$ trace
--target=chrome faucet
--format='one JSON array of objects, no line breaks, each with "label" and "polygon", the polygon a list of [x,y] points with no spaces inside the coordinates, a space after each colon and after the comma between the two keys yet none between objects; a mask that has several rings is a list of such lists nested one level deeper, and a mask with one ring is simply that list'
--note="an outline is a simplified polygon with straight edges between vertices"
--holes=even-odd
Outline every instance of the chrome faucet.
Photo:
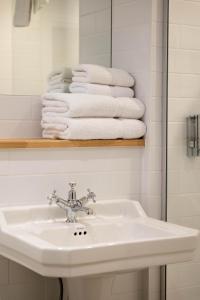
[{"label": "chrome faucet", "polygon": [[87,189],[88,194],[85,196],[79,199],[77,199],[75,187],[77,183],[72,182],[70,184],[69,182],[70,188],[68,195],[68,199],[66,200],[56,195],[56,190],[54,190],[52,194],[48,196],[49,204],[52,205],[53,203],[57,204],[60,208],[65,210],[66,212],[67,218],[66,222],[71,223],[77,222],[77,220],[76,213],[80,211],[84,211],[87,215],[91,215],[93,214],[93,210],[85,205],[91,200],[95,203],[96,202],[95,198],[96,196],[94,192],[93,192],[89,189]]}]

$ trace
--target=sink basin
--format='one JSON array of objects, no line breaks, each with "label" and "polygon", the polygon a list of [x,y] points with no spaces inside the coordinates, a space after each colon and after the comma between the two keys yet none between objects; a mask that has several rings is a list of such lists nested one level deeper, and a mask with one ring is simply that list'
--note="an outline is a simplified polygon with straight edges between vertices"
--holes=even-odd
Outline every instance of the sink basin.
[{"label": "sink basin", "polygon": [[0,254],[21,264],[44,276],[63,277],[68,278],[112,272],[130,270],[185,261],[192,259],[194,251],[197,246],[199,231],[179,226],[150,218],[146,215],[141,206],[138,202],[130,200],[109,200],[100,202],[91,206],[96,213],[90,216],[82,215],[78,215],[78,223],[65,223],[66,217],[65,212],[55,206],[51,207],[47,205],[4,208],[0,208]]}]

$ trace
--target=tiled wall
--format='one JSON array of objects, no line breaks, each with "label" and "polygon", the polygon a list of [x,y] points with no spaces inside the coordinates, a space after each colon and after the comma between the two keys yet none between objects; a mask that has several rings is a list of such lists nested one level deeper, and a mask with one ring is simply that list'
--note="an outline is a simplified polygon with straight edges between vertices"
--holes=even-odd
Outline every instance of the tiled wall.
[{"label": "tiled wall", "polygon": [[[169,44],[170,48],[169,55],[169,105],[168,118],[169,118],[168,129],[168,220],[180,224],[200,229],[200,187],[199,183],[200,175],[200,158],[188,158],[186,155],[186,117],[191,114],[196,114],[200,113],[200,17],[200,1],[180,0],[170,0],[170,13]],[[200,246],[196,254],[195,259],[191,262],[168,267],[167,280],[167,300],[198,300],[200,296]]]},{"label": "tiled wall", "polygon": [[40,124],[41,118],[41,100],[39,96],[16,96],[0,95],[0,138],[28,138],[41,137],[41,128]]},{"label": "tiled wall", "polygon": [[[40,203],[46,203],[46,195],[56,188],[61,195],[66,196],[67,190],[67,182],[74,180],[78,182],[78,190],[81,195],[88,186],[97,193],[98,199],[129,198],[142,201],[144,207],[150,215],[160,217],[160,149],[161,145],[160,138],[160,122],[161,84],[162,71],[159,60],[153,58],[160,57],[161,45],[161,31],[160,26],[162,22],[159,16],[162,10],[161,0],[154,1],[144,0],[113,0],[113,66],[128,69],[136,78],[136,96],[146,103],[147,108],[146,121],[148,126],[147,143],[145,149],[120,148],[106,149],[88,149],[34,150],[0,151],[0,167],[1,205]],[[52,300],[57,299],[57,280],[45,280],[20,266],[1,258],[0,263],[0,300],[26,299],[33,300],[47,299]],[[1,120],[7,130],[9,123],[15,122],[15,131],[11,130],[8,136],[25,136],[30,133],[26,126],[32,119],[36,124],[31,124],[32,131],[30,135],[39,136],[40,132],[38,119],[40,114],[37,97],[30,97],[20,98],[15,97],[7,98],[0,98],[8,113],[6,120]],[[140,272],[132,272],[113,276],[107,291],[108,299],[98,299],[101,300],[139,300],[143,298],[146,273]],[[153,268],[150,272],[150,285],[149,294],[151,300],[159,300],[159,272]],[[28,102],[25,111],[17,110],[18,101]],[[13,113],[6,107],[7,101],[13,104]],[[89,6],[95,0],[85,0]],[[2,136],[8,135],[6,132],[1,132]],[[101,2],[96,0],[95,4]],[[159,55],[155,54],[156,50]]]},{"label": "tiled wall", "polygon": [[80,3],[80,63],[89,63],[98,64],[110,67],[111,63],[111,20],[111,0],[92,0],[81,0]]},{"label": "tiled wall", "polygon": [[[149,215],[158,218],[161,216],[161,149],[162,145],[161,134],[162,73],[163,33],[163,0],[157,0],[152,1],[144,0],[137,1],[125,0],[114,0],[113,27],[113,66],[123,68],[129,71],[136,79],[135,93],[138,98],[145,102],[146,107],[145,122],[147,125],[146,146],[142,153],[141,166],[141,179],[140,200],[144,208]],[[160,299],[159,282],[159,270],[154,268],[149,271],[149,284],[149,292],[148,290],[149,299],[155,300]],[[135,276],[139,278],[138,281],[145,279],[141,275],[140,271]],[[135,299],[133,295],[129,295],[128,299]]]}]

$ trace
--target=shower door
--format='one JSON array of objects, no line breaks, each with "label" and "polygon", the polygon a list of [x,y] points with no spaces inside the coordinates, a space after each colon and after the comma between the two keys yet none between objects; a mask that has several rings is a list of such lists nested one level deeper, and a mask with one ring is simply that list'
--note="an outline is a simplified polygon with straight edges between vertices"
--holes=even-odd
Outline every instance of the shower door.
[{"label": "shower door", "polygon": [[[169,0],[168,47],[168,89],[167,112],[167,221],[190,227],[200,229],[200,156],[192,157],[187,157],[186,136],[186,118],[189,116],[200,114],[200,0]],[[166,270],[166,300],[200,300],[200,246],[196,253],[193,261],[168,266]]]}]

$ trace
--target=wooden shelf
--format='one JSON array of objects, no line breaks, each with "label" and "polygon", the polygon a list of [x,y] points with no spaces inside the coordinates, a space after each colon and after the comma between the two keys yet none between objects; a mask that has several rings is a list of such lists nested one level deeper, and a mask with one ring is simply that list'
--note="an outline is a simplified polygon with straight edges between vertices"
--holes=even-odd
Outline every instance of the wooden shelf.
[{"label": "wooden shelf", "polygon": [[12,148],[12,149],[19,148],[58,148],[79,147],[141,147],[145,146],[145,143],[144,139],[124,140],[120,139],[114,140],[61,140],[39,139],[0,139],[0,149],[7,148],[7,149]]}]

